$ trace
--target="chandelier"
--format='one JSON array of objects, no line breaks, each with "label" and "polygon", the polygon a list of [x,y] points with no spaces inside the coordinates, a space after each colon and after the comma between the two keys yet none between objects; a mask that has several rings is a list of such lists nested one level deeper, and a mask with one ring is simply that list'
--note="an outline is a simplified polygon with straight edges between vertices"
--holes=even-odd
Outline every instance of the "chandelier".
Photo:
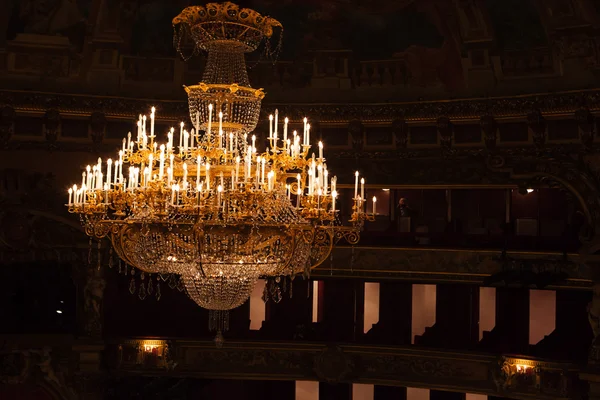
[{"label": "chandelier", "polygon": [[352,213],[349,224],[342,225],[336,208],[338,199],[337,179],[328,171],[322,141],[313,149],[308,118],[296,121],[280,119],[277,109],[269,118],[269,135],[263,147],[255,133],[264,91],[250,87],[244,56],[262,45],[270,52],[269,41],[281,24],[277,21],[231,3],[188,7],[173,20],[176,47],[181,52],[188,36],[194,40],[196,50],[205,51],[208,55],[202,83],[184,88],[188,95],[191,130],[183,123],[167,132],[164,141],[158,140],[155,130],[156,108],[152,108],[149,116],[139,116],[136,132],[128,134],[114,161],[100,159],[82,173],[82,181],[68,190],[68,210],[80,216],[87,235],[96,239],[109,238],[118,257],[128,264],[148,274],[175,274],[179,276],[188,295],[200,306],[210,310],[210,328],[219,331],[228,329],[227,311],[242,305],[249,298],[258,278],[292,277],[299,273],[306,273],[323,262],[341,238],[352,244],[357,243],[364,221],[374,217],[376,201],[374,197],[369,215],[364,197],[364,181],[356,171]]}]

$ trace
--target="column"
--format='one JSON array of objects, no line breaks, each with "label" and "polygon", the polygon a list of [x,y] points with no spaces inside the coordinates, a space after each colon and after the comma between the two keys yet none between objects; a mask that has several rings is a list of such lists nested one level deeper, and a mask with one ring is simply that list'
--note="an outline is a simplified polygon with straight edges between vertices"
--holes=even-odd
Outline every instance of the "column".
[{"label": "column", "polygon": [[407,400],[407,388],[404,387],[386,386],[375,385],[374,390],[374,400]]},{"label": "column", "polygon": [[503,353],[512,353],[523,354],[527,353],[529,346],[529,289],[518,289],[501,287],[496,289],[496,324],[493,330],[489,334],[484,336],[480,343],[480,347],[488,351]]},{"label": "column", "polygon": [[344,384],[340,383],[336,384],[332,384],[323,382],[319,382],[319,399],[328,400],[352,400],[352,384]]},{"label": "column", "polygon": [[287,280],[285,284],[281,283],[280,287],[283,292],[283,298],[278,304],[271,299],[266,304],[266,309],[265,322],[261,331],[263,337],[281,340],[291,340],[295,338],[300,338],[309,340],[310,335],[308,331],[311,329],[313,296],[311,289],[313,282],[298,277],[293,280]]},{"label": "column", "polygon": [[323,309],[323,321],[321,322],[322,332],[320,338],[335,341],[349,341],[356,339],[356,332],[362,336],[364,291],[364,286],[363,282],[352,280],[326,280],[324,284]]},{"label": "column", "polygon": [[465,393],[453,392],[444,391],[438,390],[431,390],[430,393],[430,400],[463,400],[467,399]]},{"label": "column", "polygon": [[379,288],[380,301],[379,302],[379,320],[365,336],[365,340],[371,343],[405,345],[411,343],[412,309],[412,284],[396,282],[381,282]]},{"label": "column", "polygon": [[469,348],[478,342],[478,329],[477,322],[479,315],[479,306],[478,302],[479,288],[473,285],[447,284],[437,285],[436,296],[436,310],[435,325],[427,329],[420,339],[418,344],[446,348]]}]

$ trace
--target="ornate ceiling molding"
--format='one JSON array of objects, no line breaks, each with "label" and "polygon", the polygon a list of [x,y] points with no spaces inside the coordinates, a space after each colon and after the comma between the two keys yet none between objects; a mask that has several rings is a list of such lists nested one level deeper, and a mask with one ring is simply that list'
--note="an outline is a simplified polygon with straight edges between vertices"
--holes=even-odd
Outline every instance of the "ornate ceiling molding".
[{"label": "ornate ceiling molding", "polygon": [[[529,112],[538,109],[545,115],[560,115],[574,112],[582,107],[595,111],[600,110],[600,90],[588,90],[504,97],[390,103],[348,104],[283,104],[267,103],[263,109],[279,108],[280,113],[290,116],[293,120],[299,120],[307,114],[323,123],[346,122],[355,119],[373,122],[390,122],[400,117],[410,122],[434,121],[441,117],[446,117],[452,120],[478,119],[485,114],[498,118],[525,117]],[[18,112],[25,112],[45,114],[49,109],[56,110],[63,116],[89,116],[96,112],[102,112],[109,118],[134,118],[137,114],[153,105],[159,110],[161,118],[168,121],[186,118],[188,105],[185,101],[140,99],[116,97],[3,90],[0,94],[0,104],[10,105]]]}]

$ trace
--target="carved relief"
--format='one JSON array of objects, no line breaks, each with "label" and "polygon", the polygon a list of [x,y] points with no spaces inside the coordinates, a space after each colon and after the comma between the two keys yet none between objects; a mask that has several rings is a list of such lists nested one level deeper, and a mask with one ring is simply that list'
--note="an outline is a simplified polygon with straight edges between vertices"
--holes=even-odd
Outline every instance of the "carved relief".
[{"label": "carved relief", "polygon": [[578,125],[580,133],[580,139],[586,151],[591,151],[594,139],[595,133],[595,122],[594,117],[591,112],[587,109],[580,109],[575,112],[575,119]]},{"label": "carved relief", "polygon": [[436,122],[436,126],[438,133],[440,137],[440,142],[443,154],[445,155],[449,154],[452,148],[453,136],[453,125],[448,117],[439,117]]},{"label": "carved relief", "polygon": [[5,147],[10,139],[13,133],[13,127],[15,116],[15,111],[13,107],[6,105],[0,108],[0,146]]},{"label": "carved relief", "polygon": [[392,125],[392,130],[394,135],[395,141],[396,149],[404,149],[407,147],[409,130],[408,125],[404,119],[397,119],[393,120]]},{"label": "carved relief", "polygon": [[364,138],[364,127],[361,121],[357,120],[353,120],[349,122],[348,129],[349,133],[351,137],[353,150],[356,152],[360,152],[363,150]]},{"label": "carved relief", "polygon": [[497,141],[497,133],[498,127],[496,121],[494,117],[490,115],[485,115],[480,118],[480,125],[484,135],[484,142],[487,149],[491,150],[495,149]]},{"label": "carved relief", "polygon": [[540,110],[535,110],[527,115],[527,122],[532,135],[533,142],[538,149],[540,149],[544,146],[546,139],[546,122]]},{"label": "carved relief", "polygon": [[46,141],[52,145],[56,142],[58,136],[61,120],[60,112],[55,109],[51,109],[46,112],[43,119],[44,123],[44,132]]},{"label": "carved relief", "polygon": [[315,363],[314,370],[319,378],[328,382],[341,382],[352,370],[353,364],[350,358],[338,347],[328,347],[320,353],[315,359]]},{"label": "carved relief", "polygon": [[105,134],[106,122],[106,117],[104,113],[100,112],[93,112],[90,118],[91,137],[94,145],[101,145],[104,139]]}]

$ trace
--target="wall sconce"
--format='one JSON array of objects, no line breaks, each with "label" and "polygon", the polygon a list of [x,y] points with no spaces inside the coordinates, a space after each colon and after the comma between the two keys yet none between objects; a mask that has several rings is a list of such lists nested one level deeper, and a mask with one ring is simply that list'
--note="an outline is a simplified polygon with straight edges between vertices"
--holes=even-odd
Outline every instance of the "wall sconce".
[{"label": "wall sconce", "polygon": [[526,191],[528,194],[533,192],[535,190],[531,188],[527,188],[529,189],[526,189]]}]

